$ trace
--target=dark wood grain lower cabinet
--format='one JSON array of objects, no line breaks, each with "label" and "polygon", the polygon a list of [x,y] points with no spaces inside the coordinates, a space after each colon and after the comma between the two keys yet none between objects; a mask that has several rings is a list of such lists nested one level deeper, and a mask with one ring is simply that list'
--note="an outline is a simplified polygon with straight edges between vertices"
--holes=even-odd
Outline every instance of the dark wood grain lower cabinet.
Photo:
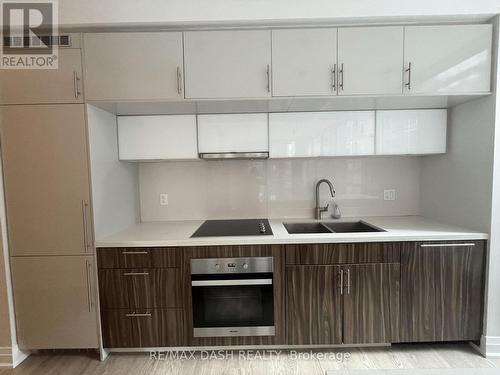
[{"label": "dark wood grain lower cabinet", "polygon": [[343,343],[351,344],[391,343],[399,341],[400,293],[400,264],[394,263],[392,264],[374,264],[352,265],[342,267],[344,286],[342,298],[343,304]]},{"label": "dark wood grain lower cabinet", "polygon": [[342,344],[342,316],[339,277],[341,266],[287,266],[285,271],[286,277],[286,324],[287,342],[292,345],[333,344]]},{"label": "dark wood grain lower cabinet", "polygon": [[142,311],[138,310],[132,311],[124,309],[116,309],[114,310],[104,310],[101,312],[104,347],[109,348],[162,347],[186,345],[185,332],[184,310],[180,309],[155,309]]},{"label": "dark wood grain lower cabinet", "polygon": [[99,269],[99,276],[100,298],[101,308],[105,309],[136,308],[178,308],[182,307],[182,300],[183,288],[181,270],[177,268],[159,268],[157,269]]},{"label": "dark wood grain lower cabinet", "polygon": [[402,253],[401,271],[402,275],[401,298],[402,313],[401,318],[401,342],[476,340],[480,339],[482,330],[483,310],[485,251],[485,241],[462,241],[443,243],[426,243],[422,242],[406,243]]}]

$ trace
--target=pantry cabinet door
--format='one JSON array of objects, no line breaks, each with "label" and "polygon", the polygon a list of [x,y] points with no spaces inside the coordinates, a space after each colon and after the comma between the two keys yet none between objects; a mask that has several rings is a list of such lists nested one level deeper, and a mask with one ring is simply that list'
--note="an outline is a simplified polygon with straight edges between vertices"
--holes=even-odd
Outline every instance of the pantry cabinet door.
[{"label": "pantry cabinet door", "polygon": [[285,29],[272,31],[272,48],[273,96],[297,96],[320,95],[336,95],[337,91],[336,79],[337,49],[337,28],[321,28],[319,29]]},{"label": "pantry cabinet door", "polygon": [[397,26],[395,27],[372,27],[340,28],[338,36],[339,95],[400,95],[402,91],[403,45],[403,27]]},{"label": "pantry cabinet door", "polygon": [[85,50],[86,90],[88,100],[145,100],[178,99],[183,98],[183,69],[182,32],[152,32],[130,33],[90,33],[84,35]]},{"label": "pantry cabinet door", "polygon": [[98,336],[96,304],[96,294],[97,289],[94,282],[94,261],[92,256],[60,256],[56,257],[11,257],[13,287],[16,316],[17,336],[20,348],[25,349],[55,349],[98,348]]},{"label": "pantry cabinet door", "polygon": [[186,82],[186,98],[250,98],[269,97],[271,93],[271,31],[265,30],[229,30],[227,31],[193,31],[184,33],[184,47]]},{"label": "pantry cabinet door", "polygon": [[83,103],[82,67],[81,54],[80,49],[60,48],[58,52],[58,69],[12,69],[8,70],[0,69],[0,104],[36,104],[59,103]]},{"label": "pantry cabinet door", "polygon": [[92,229],[92,218],[90,206],[90,193],[86,128],[84,105],[78,104],[40,105],[6,106],[0,109],[0,132],[2,144],[2,151],[10,252],[11,256],[59,255],[81,255],[93,252]]},{"label": "pantry cabinet door", "polygon": [[405,87],[406,94],[464,93],[485,92],[490,91],[491,54],[492,42],[492,25],[488,24],[481,25],[455,25],[433,26],[417,26],[405,27]]}]

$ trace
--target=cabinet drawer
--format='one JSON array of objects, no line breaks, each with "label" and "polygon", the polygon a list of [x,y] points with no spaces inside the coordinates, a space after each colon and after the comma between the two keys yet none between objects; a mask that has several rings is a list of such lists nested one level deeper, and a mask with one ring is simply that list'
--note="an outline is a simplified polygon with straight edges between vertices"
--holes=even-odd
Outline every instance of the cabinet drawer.
[{"label": "cabinet drawer", "polygon": [[162,309],[140,310],[115,309],[101,311],[103,338],[104,347],[108,348],[129,347],[156,347],[177,346],[185,344],[185,333],[184,310],[180,309]]},{"label": "cabinet drawer", "polygon": [[372,243],[350,243],[328,244],[306,244],[286,245],[286,264],[291,265],[302,264],[306,265],[311,264],[323,264],[325,265],[361,263],[400,263],[400,253],[401,243],[395,242],[374,242]]},{"label": "cabinet drawer", "polygon": [[182,281],[180,269],[174,268],[164,268],[162,269],[103,269],[99,270],[100,301],[102,309],[123,308],[177,308],[182,306]]},{"label": "cabinet drawer", "polygon": [[97,250],[98,258],[98,268],[157,268],[180,267],[180,254],[178,248],[102,248]]}]

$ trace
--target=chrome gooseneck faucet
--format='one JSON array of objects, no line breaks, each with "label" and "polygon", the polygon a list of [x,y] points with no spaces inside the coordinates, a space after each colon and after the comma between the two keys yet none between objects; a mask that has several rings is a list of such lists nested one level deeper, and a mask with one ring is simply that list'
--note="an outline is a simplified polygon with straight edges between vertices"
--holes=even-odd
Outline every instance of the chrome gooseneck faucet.
[{"label": "chrome gooseneck faucet", "polygon": [[336,192],[332,184],[329,180],[325,179],[320,179],[316,184],[315,199],[316,203],[315,212],[315,217],[318,221],[319,220],[321,219],[322,213],[328,211],[329,204],[323,207],[320,206],[319,191],[320,186],[322,183],[326,183],[329,187],[332,198],[335,197]]}]

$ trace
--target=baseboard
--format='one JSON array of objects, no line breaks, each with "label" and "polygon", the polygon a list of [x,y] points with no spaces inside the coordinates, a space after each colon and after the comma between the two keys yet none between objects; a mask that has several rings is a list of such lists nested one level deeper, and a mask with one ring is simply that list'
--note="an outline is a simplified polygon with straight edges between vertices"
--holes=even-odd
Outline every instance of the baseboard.
[{"label": "baseboard", "polygon": [[19,365],[26,359],[29,357],[30,353],[25,351],[20,350],[18,346],[16,345],[12,347],[12,367],[15,368]]},{"label": "baseboard", "polygon": [[493,358],[500,357],[500,336],[482,336],[481,339],[481,352],[487,357]]}]

